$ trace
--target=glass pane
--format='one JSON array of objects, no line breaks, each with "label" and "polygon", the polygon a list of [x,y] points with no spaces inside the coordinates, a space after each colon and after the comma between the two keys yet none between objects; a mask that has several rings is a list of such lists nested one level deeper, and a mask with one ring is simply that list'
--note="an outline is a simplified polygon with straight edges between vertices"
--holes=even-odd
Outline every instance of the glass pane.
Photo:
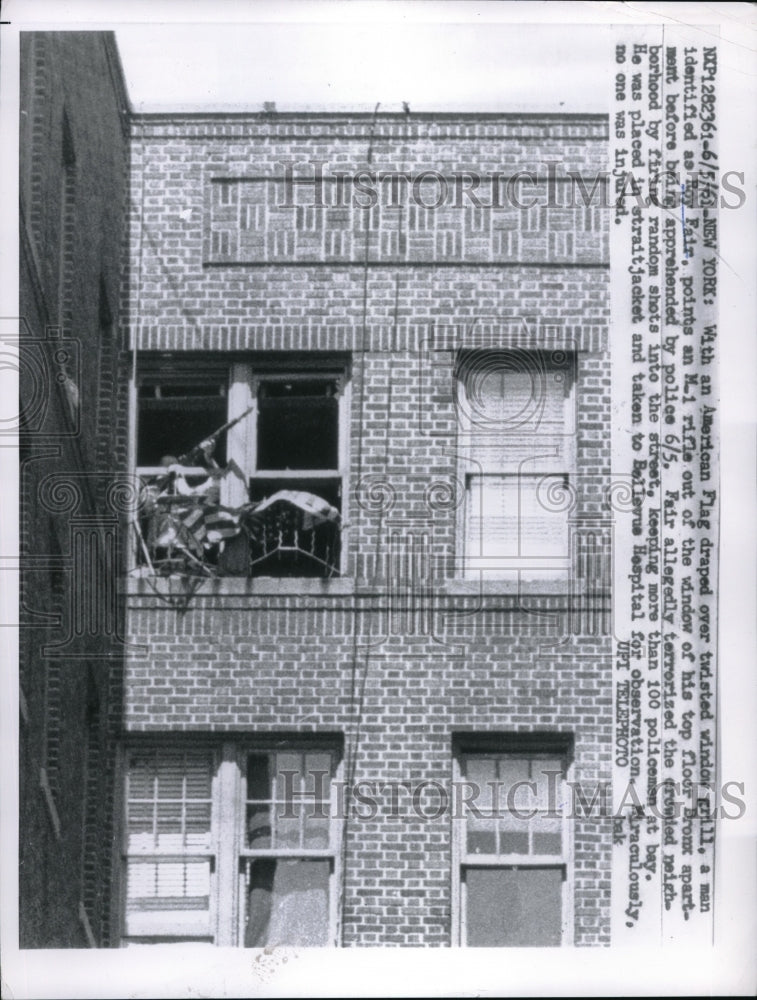
[{"label": "glass pane", "polygon": [[[500,834],[500,854],[528,854],[528,829],[521,829],[519,830],[502,830]],[[521,828],[526,825],[521,821]]]},{"label": "glass pane", "polygon": [[157,892],[157,865],[152,863],[133,863],[128,864],[127,875],[127,900],[154,897]]},{"label": "glass pane", "polygon": [[181,863],[163,862],[158,865],[157,880],[157,895],[163,897],[181,897],[185,895],[185,864]]},{"label": "glass pane", "polygon": [[465,759],[465,780],[471,787],[465,791],[465,797],[471,805],[483,813],[488,813],[492,810],[494,803],[494,791],[493,786],[497,781],[495,760],[491,758],[478,758],[473,757]]},{"label": "glass pane", "polygon": [[210,890],[210,866],[208,862],[204,862],[188,863],[185,867],[185,896],[192,898],[209,896]]},{"label": "glass pane", "polygon": [[468,854],[493,854],[497,853],[496,834],[496,821],[491,819],[479,819],[469,813],[467,821],[466,840]]},{"label": "glass pane", "polygon": [[210,864],[205,861],[185,864],[175,863],[129,863],[127,872],[126,936],[143,937],[147,940],[162,937],[174,939],[209,938]]},{"label": "glass pane", "polygon": [[276,799],[280,801],[288,799],[301,790],[303,754],[293,752],[281,752],[276,754]]},{"label": "glass pane", "polygon": [[271,847],[271,832],[270,807],[266,805],[247,805],[247,848],[263,849]]},{"label": "glass pane", "polygon": [[533,853],[537,854],[552,855],[560,855],[562,852],[562,838],[560,833],[542,833],[534,832],[533,841]]},{"label": "glass pane", "polygon": [[180,756],[169,756],[165,755],[159,761],[158,788],[158,799],[183,799],[184,791],[183,783],[185,771],[185,763]]},{"label": "glass pane", "polygon": [[316,798],[328,800],[330,796],[331,756],[329,753],[310,752],[305,754],[305,790]]},{"label": "glass pane", "polygon": [[289,383],[278,381],[261,384],[259,392],[258,434],[258,469],[334,469],[338,468],[338,401],[335,382],[331,381],[293,381]]},{"label": "glass pane", "polygon": [[560,854],[562,850],[562,817],[541,816],[536,818],[533,824],[533,839],[532,852],[538,854]]},{"label": "glass pane", "polygon": [[277,803],[275,807],[275,833],[273,846],[278,849],[296,849],[300,847],[300,814],[304,804],[282,803]]},{"label": "glass pane", "polygon": [[328,848],[329,840],[329,819],[326,817],[319,817],[317,814],[313,815],[313,811],[311,806],[305,805],[304,841],[303,846],[309,849]]},{"label": "glass pane", "polygon": [[128,817],[128,851],[149,850],[155,847],[153,823],[153,804],[148,802],[144,803],[133,802],[129,804]]},{"label": "glass pane", "polygon": [[561,807],[562,781],[564,774],[564,764],[559,758],[537,758],[532,761],[532,779],[538,786],[538,797],[537,806],[542,810],[558,811]]},{"label": "glass pane", "polygon": [[188,849],[198,850],[210,848],[210,803],[198,802],[189,802],[186,806],[186,828],[185,844]]},{"label": "glass pane", "polygon": [[269,770],[269,756],[262,754],[250,754],[247,758],[247,798],[269,800],[272,792]]},{"label": "glass pane", "polygon": [[504,813],[510,806],[525,813],[536,808],[536,797],[534,789],[527,783],[531,781],[528,758],[504,757],[499,759],[499,769],[500,779],[502,783],[500,799],[500,808]]},{"label": "glass pane", "polygon": [[171,803],[159,802],[157,808],[157,848],[164,850],[181,850],[183,846],[182,819],[182,806],[181,802]]},{"label": "glass pane", "polygon": [[187,799],[211,799],[211,780],[212,764],[209,755],[200,755],[188,758],[186,771],[185,790]]},{"label": "glass pane", "polygon": [[133,755],[130,762],[128,793],[130,799],[139,799],[152,798],[154,794],[154,780],[155,774],[154,755]]},{"label": "glass pane", "polygon": [[568,477],[562,474],[550,475],[533,474],[519,476],[513,480],[514,500],[517,505],[517,526],[518,548],[521,556],[531,558],[568,558],[568,520],[564,506],[569,502]]},{"label": "glass pane", "polygon": [[[142,399],[139,406],[137,444],[138,451],[137,462],[138,466],[158,466],[162,457],[170,455],[177,458],[189,452],[216,431],[228,420],[226,398],[218,397],[202,399],[194,397],[174,398],[154,402]],[[220,435],[213,457],[223,466],[225,460],[226,435]]]},{"label": "glass pane", "polygon": [[278,860],[266,860],[253,861],[250,866],[247,887],[247,920],[245,934],[245,947],[258,947],[279,945],[310,947],[327,945],[329,941],[329,885],[331,866],[330,861]]},{"label": "glass pane", "polygon": [[514,557],[519,556],[517,528],[518,499],[517,482],[511,475],[470,475],[467,496],[466,524],[467,528],[466,553],[467,557]]},{"label": "glass pane", "polygon": [[464,872],[466,906],[465,911],[465,941],[469,946],[514,947],[536,946],[543,947],[560,946],[562,936],[562,895],[563,873],[562,868],[481,869],[471,868]]}]

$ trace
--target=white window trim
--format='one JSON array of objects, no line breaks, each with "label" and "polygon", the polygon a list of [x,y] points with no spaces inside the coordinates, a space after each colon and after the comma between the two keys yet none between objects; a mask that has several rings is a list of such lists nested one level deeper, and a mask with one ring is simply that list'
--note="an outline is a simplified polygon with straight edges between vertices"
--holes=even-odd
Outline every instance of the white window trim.
[{"label": "white window trim", "polygon": [[[563,850],[561,855],[513,854],[489,855],[468,855],[465,847],[467,830],[465,812],[458,816],[452,811],[452,887],[451,898],[453,947],[469,947],[466,942],[466,916],[467,912],[466,885],[463,875],[464,869],[479,868],[506,869],[548,868],[563,871],[562,911],[561,918],[561,947],[572,947],[574,938],[574,860],[573,825],[567,813],[563,816],[562,833]],[[564,761],[565,769],[562,784],[566,789],[571,779],[573,764],[569,754],[564,746],[556,745],[554,750],[529,748],[527,740],[513,742],[508,745],[496,745],[496,737],[491,744],[484,744],[480,747],[456,747],[453,756],[453,782],[460,788],[467,780],[462,774],[461,759],[470,756],[513,757],[553,759],[558,756]]]}]

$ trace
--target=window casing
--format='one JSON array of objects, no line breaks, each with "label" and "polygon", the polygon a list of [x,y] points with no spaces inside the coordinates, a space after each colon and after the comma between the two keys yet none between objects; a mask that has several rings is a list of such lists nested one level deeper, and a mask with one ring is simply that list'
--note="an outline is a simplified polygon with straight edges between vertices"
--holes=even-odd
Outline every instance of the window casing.
[{"label": "window casing", "polygon": [[575,357],[564,352],[518,351],[467,352],[458,359],[457,394],[461,471],[466,493],[462,511],[460,559],[463,577],[484,580],[553,580],[569,570],[569,511],[575,486]]},{"label": "window casing", "polygon": [[572,943],[572,852],[570,822],[567,814],[565,790],[569,762],[567,752],[552,748],[536,750],[525,745],[508,750],[483,749],[461,750],[455,757],[456,778],[462,789],[462,815],[454,819],[456,942],[463,946],[556,946]]},{"label": "window casing", "polygon": [[[228,362],[169,358],[153,362],[140,373],[137,386],[136,465],[143,484],[152,484],[161,494],[158,512],[171,514],[183,541],[211,575],[265,576],[338,576],[343,570],[344,555],[341,523],[344,519],[348,457],[349,371],[345,361],[323,362],[313,358],[283,364],[272,362]],[[233,544],[202,534],[195,526],[213,519],[190,514],[191,501],[166,497],[167,492],[187,494],[188,489],[175,489],[176,473],[167,491],[166,467],[178,460],[182,483],[199,495],[208,479],[208,461],[197,445],[215,435],[212,461],[219,467],[212,473],[220,484],[214,495],[225,516],[231,512],[238,530],[240,509],[244,507],[244,539]],[[148,562],[159,571],[165,551],[153,552],[149,524],[140,524],[142,539],[137,539],[137,565]],[[247,519],[250,506],[271,503]],[[207,512],[211,490],[200,502]],[[218,429],[240,417],[238,421],[216,436]],[[175,569],[169,558],[165,572]]]},{"label": "window casing", "polygon": [[122,944],[192,941],[244,947],[334,945],[337,938],[337,895],[339,826],[336,820],[336,782],[341,771],[338,746],[309,746],[278,741],[276,748],[229,743],[216,748],[143,747],[126,751]]}]

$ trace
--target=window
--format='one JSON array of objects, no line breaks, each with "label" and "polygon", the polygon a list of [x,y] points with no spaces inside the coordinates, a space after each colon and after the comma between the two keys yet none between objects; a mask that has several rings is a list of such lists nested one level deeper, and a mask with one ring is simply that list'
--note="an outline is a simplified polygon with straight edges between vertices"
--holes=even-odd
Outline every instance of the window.
[{"label": "window", "polygon": [[456,759],[457,779],[461,782],[463,815],[455,820],[456,878],[459,944],[470,946],[556,946],[570,942],[570,837],[567,817],[564,813],[564,786],[568,766],[567,751],[547,745],[537,749],[533,742],[506,751],[461,747]]},{"label": "window", "polygon": [[216,748],[173,749],[152,747],[127,752],[123,943],[193,941],[249,947],[274,945],[327,946],[336,942],[336,885],[338,856],[335,793],[340,761],[338,748],[300,745],[277,741],[276,748],[229,744]]},{"label": "window", "polygon": [[162,356],[144,364],[138,379],[136,465],[147,491],[141,520],[137,526],[137,568],[165,574],[184,572],[208,575],[327,577],[339,575],[342,566],[341,521],[346,490],[348,423],[348,372],[344,361],[328,362],[313,357],[283,364],[270,361],[240,362]]},{"label": "window", "polygon": [[568,569],[569,551],[568,517],[574,486],[574,357],[564,352],[492,351],[466,353],[459,358],[457,386],[461,460],[465,490],[462,559],[464,576],[486,580],[508,578],[551,579]]}]

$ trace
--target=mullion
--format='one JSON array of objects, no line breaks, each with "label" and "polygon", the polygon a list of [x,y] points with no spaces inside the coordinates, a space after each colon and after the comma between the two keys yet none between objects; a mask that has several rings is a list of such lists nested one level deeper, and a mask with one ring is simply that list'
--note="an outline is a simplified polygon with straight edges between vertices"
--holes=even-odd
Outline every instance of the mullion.
[{"label": "mullion", "polygon": [[305,810],[303,807],[305,794],[305,777],[306,755],[304,751],[300,753],[299,780],[300,786],[298,790],[298,831],[299,849],[303,851],[305,844],[304,822]]}]

